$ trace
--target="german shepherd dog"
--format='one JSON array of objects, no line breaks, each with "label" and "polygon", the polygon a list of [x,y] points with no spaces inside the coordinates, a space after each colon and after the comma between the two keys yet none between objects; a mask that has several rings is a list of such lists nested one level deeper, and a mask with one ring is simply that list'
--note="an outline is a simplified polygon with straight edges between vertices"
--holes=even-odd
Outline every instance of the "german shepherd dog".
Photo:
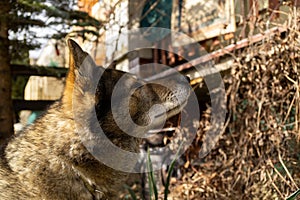
[{"label": "german shepherd dog", "polygon": [[[0,199],[36,199],[55,200],[68,199],[72,200],[103,199],[117,199],[117,193],[127,177],[128,173],[105,164],[95,157],[90,149],[96,148],[105,155],[105,147],[97,146],[97,142],[93,144],[92,139],[96,133],[94,127],[99,125],[105,136],[117,147],[128,152],[139,152],[139,139],[129,134],[119,126],[126,127],[129,123],[125,114],[130,113],[130,119],[139,127],[152,127],[147,125],[153,120],[156,125],[162,122],[162,117],[155,118],[157,113],[153,106],[159,104],[163,106],[167,118],[178,114],[186,102],[191,90],[186,80],[174,82],[170,80],[165,82],[171,87],[164,87],[163,82],[161,84],[147,83],[133,75],[113,69],[107,69],[96,66],[89,54],[82,50],[77,43],[69,38],[68,43],[70,53],[69,72],[67,76],[65,89],[61,99],[49,107],[46,113],[29,126],[22,132],[11,139],[5,149],[4,157],[0,164]],[[130,95],[129,101],[121,94],[117,94],[117,104],[112,103],[113,91],[121,77],[123,82],[120,92],[127,90]],[[96,83],[95,92],[91,92],[89,88],[94,84],[94,77],[100,73],[101,74]],[[133,160],[127,159],[120,164],[126,166],[134,166]],[[138,132],[147,130],[142,128],[140,129],[128,128],[127,131]],[[118,155],[109,152],[112,160],[118,160]],[[95,112],[97,123],[93,121],[89,114]],[[88,143],[84,143],[85,138],[89,138]]]}]

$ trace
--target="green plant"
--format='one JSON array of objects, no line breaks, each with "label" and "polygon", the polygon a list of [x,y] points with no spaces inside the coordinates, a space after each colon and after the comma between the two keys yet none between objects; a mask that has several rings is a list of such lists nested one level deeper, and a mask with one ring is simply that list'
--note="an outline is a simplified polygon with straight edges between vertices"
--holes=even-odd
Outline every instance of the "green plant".
[{"label": "green plant", "polygon": [[175,157],[174,157],[168,170],[166,182],[164,192],[164,200],[168,200],[167,199],[169,192],[169,188],[171,176],[172,175],[175,163],[178,157],[179,151],[181,150],[182,144],[182,142],[179,147],[177,152],[176,153]]},{"label": "green plant", "polygon": [[[157,200],[158,200],[158,192],[155,177],[154,175],[152,162],[151,160],[149,148],[148,147],[147,154],[147,163],[148,175],[149,191],[149,195],[151,200],[154,195],[154,199]],[[169,189],[171,177],[176,161],[178,157],[179,152],[182,146],[182,143],[179,147],[178,151],[177,151],[175,156],[172,161],[168,170],[165,186],[164,193],[164,200],[167,200],[169,193]],[[130,187],[126,185],[125,188],[129,191],[131,199],[135,200],[137,199],[136,195],[134,192]]]},{"label": "green plant", "polygon": [[[132,188],[127,185],[123,186],[128,190],[129,193],[131,198],[133,199],[131,200],[137,200],[137,197],[133,190],[131,189]],[[127,199],[126,197],[125,199]]]},{"label": "green plant", "polygon": [[298,189],[298,190],[289,196],[286,200],[295,200],[300,193],[300,189]]},{"label": "green plant", "polygon": [[150,198],[152,198],[152,194],[154,194],[155,200],[159,199],[158,198],[158,193],[155,179],[153,170],[152,161],[151,161],[149,148],[148,147],[147,154],[147,168],[149,172],[148,173],[149,190],[149,194]]}]

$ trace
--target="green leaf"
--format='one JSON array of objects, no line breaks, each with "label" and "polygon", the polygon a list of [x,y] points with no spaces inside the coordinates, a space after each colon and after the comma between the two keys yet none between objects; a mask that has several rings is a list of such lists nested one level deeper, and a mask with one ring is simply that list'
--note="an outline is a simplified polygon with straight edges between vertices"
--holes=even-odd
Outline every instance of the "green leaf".
[{"label": "green leaf", "polygon": [[288,197],[286,200],[295,200],[296,198],[300,193],[300,189],[298,189],[298,190]]},{"label": "green leaf", "polygon": [[175,165],[176,161],[178,157],[178,155],[182,147],[182,144],[184,143],[181,143],[175,156],[171,163],[170,168],[169,166],[166,182],[164,192],[164,200],[168,200],[167,199],[169,192],[169,188],[171,176]]},{"label": "green leaf", "polygon": [[125,188],[129,191],[130,195],[133,200],[137,200],[136,194],[134,192],[131,188],[132,187],[127,186],[129,185],[124,185]]},{"label": "green leaf", "polygon": [[149,190],[149,194],[151,199],[153,192],[154,194],[154,196],[156,200],[158,200],[158,193],[156,185],[156,183],[154,175],[152,163],[151,161],[149,148],[148,147],[147,155],[148,159],[147,157],[147,168],[149,172],[148,173]]}]

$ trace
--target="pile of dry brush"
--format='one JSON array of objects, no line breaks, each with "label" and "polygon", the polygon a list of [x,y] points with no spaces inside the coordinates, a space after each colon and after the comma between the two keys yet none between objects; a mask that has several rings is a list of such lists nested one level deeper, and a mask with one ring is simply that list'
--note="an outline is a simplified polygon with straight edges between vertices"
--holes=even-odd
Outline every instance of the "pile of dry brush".
[{"label": "pile of dry brush", "polygon": [[[273,36],[256,45],[252,45],[234,56],[235,62],[231,69],[231,73],[223,79],[228,86],[226,89],[229,115],[230,120],[225,131],[213,151],[201,161],[200,165],[189,164],[182,178],[172,185],[170,199],[283,199],[295,192],[300,185],[300,145],[299,141],[300,135],[300,99],[299,95],[300,79],[300,13],[289,14],[286,33]],[[202,129],[198,131],[205,133],[205,129],[209,124],[209,110],[207,116],[202,118],[201,123]]]}]

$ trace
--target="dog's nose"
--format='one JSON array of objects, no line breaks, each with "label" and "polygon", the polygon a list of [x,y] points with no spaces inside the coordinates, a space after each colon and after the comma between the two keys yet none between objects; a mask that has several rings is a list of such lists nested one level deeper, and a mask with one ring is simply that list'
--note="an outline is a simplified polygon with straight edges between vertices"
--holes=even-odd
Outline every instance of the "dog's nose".
[{"label": "dog's nose", "polygon": [[190,82],[190,78],[187,76],[185,76],[186,80],[189,82]]}]

